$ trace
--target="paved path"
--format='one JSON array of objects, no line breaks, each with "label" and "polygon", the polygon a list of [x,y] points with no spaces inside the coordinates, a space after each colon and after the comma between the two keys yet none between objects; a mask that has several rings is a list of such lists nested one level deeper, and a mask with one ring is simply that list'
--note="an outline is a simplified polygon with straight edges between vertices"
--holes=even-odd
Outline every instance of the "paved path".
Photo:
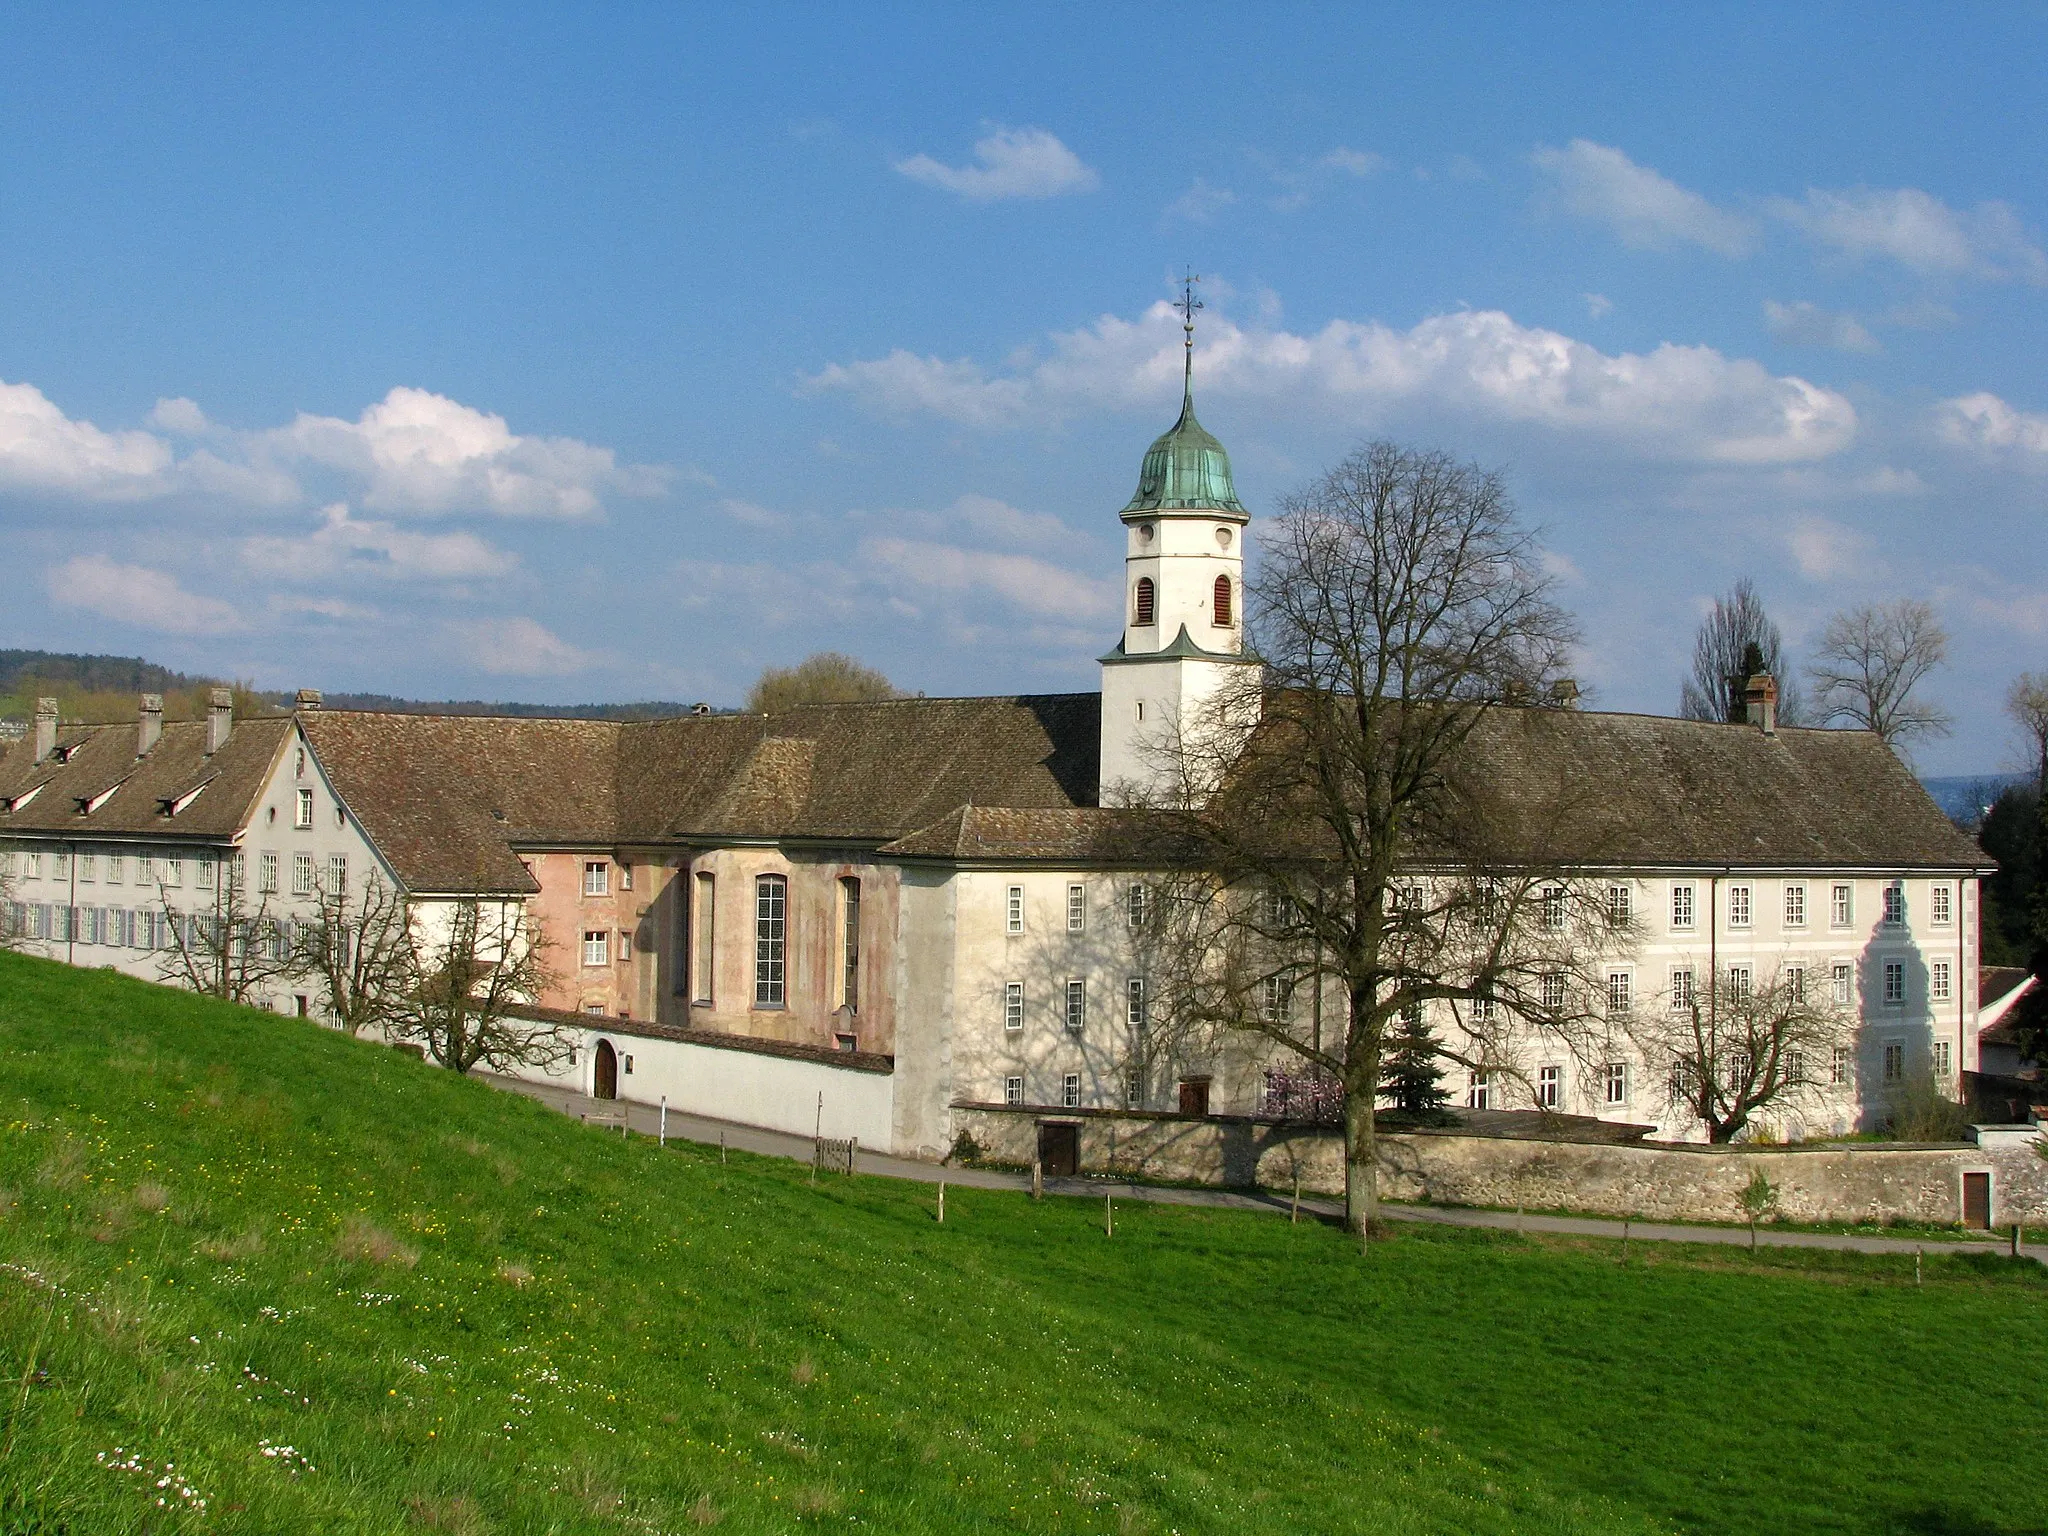
[{"label": "paved path", "polygon": [[[1747,1246],[1752,1241],[1748,1229],[1515,1213],[1467,1208],[1382,1204],[1381,1215],[1390,1220],[1623,1240]],[[1092,1177],[1043,1179],[1046,1193],[1181,1205],[1288,1212],[1292,1203],[1284,1196],[1264,1192],[1144,1185]],[[2006,1252],[2010,1244],[2003,1238],[1894,1238],[1765,1229],[1756,1232],[1755,1245],[1904,1255],[1930,1248],[1936,1251]],[[813,1156],[813,1139],[670,1110],[666,1122],[669,1137],[808,1162]],[[928,1163],[864,1150],[858,1153],[857,1172],[930,1184],[1023,1191],[1031,1187],[1029,1175]],[[660,1108],[631,1100],[600,1101],[565,1088],[479,1073],[481,1079],[581,1118],[624,1116],[626,1127],[649,1136],[659,1134]],[[1342,1204],[1320,1197],[1303,1197],[1301,1212],[1323,1219],[1341,1219]],[[2048,1253],[2032,1248],[2026,1255],[2048,1266]]]}]

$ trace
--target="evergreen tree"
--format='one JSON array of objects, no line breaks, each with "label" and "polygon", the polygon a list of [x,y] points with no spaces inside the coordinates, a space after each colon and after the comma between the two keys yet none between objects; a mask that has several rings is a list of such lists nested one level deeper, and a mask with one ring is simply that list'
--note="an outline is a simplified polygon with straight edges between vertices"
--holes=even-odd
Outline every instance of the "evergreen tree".
[{"label": "evergreen tree", "polygon": [[1419,1010],[1405,1009],[1388,1040],[1382,1078],[1382,1091],[1400,1111],[1412,1114],[1427,1114],[1445,1109],[1450,1095],[1440,1086],[1444,1073],[1437,1063],[1438,1044],[1422,1021]]}]

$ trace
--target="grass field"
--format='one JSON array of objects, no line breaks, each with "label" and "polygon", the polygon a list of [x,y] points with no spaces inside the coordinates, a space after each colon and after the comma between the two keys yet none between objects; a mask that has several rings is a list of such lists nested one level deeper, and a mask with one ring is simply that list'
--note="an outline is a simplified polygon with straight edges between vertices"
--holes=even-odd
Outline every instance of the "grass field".
[{"label": "grass field", "polygon": [[1260,1215],[1131,1205],[1105,1239],[1099,1205],[954,1188],[939,1227],[926,1189],[876,1179],[807,1181],[793,1165],[618,1138],[368,1044],[111,976],[0,956],[0,1532],[752,1532],[830,1529],[890,1532],[1908,1532],[1982,1536],[2048,1530],[2048,1270],[1991,1259],[1931,1254],[1919,1288],[1909,1259],[1638,1247],[1625,1267],[1615,1246],[1406,1228],[1362,1263],[1337,1232]]}]

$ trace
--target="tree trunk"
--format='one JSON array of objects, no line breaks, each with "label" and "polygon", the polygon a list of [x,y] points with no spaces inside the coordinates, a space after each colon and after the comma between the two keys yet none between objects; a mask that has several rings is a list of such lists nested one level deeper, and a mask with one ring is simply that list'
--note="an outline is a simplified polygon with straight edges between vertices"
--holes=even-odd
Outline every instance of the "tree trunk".
[{"label": "tree trunk", "polygon": [[1345,1102],[1345,1135],[1346,1157],[1345,1171],[1346,1219],[1363,1252],[1368,1250],[1378,1207],[1375,1109],[1372,1091],[1347,1087]]}]

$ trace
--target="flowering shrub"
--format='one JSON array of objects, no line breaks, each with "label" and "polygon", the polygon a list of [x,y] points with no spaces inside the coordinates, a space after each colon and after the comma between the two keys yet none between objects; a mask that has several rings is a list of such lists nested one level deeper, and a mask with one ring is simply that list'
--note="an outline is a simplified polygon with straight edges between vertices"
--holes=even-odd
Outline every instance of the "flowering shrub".
[{"label": "flowering shrub", "polygon": [[1272,1068],[1265,1073],[1265,1087],[1261,1113],[1268,1117],[1313,1125],[1340,1125],[1343,1118],[1344,1095],[1341,1084],[1328,1074],[1313,1070],[1293,1071]]}]

